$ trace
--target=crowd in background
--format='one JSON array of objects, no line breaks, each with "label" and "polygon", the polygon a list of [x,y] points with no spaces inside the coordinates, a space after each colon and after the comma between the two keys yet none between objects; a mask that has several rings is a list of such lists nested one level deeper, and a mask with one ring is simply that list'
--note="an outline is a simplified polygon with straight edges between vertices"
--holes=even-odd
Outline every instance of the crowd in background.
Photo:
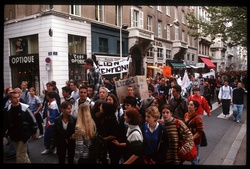
[{"label": "crowd in background", "polygon": [[[46,87],[43,91],[43,99],[35,95],[35,87],[28,88],[28,83],[24,81],[21,84],[21,89],[9,87],[5,89],[4,104],[5,118],[10,118],[7,114],[17,111],[12,103],[16,97],[20,98],[16,103],[17,106],[20,102],[28,106],[34,117],[29,118],[29,123],[36,122],[37,126],[35,128],[38,134],[34,139],[44,139],[44,150],[40,153],[44,155],[52,153],[57,154],[59,163],[70,163],[88,163],[133,164],[137,163],[146,164],[172,164],[179,165],[184,163],[178,155],[178,140],[180,136],[185,139],[186,144],[182,147],[183,151],[187,150],[192,143],[198,147],[198,153],[200,148],[201,136],[204,131],[202,120],[205,111],[209,117],[211,115],[212,105],[210,100],[215,100],[223,106],[223,114],[228,115],[228,105],[235,103],[234,116],[239,123],[241,116],[237,116],[238,106],[243,104],[243,100],[233,95],[234,89],[243,88],[236,93],[242,95],[247,92],[247,75],[246,71],[230,71],[217,73],[215,77],[212,76],[204,78],[201,73],[197,79],[189,72],[190,86],[183,90],[175,77],[167,78],[159,73],[153,78],[149,77],[146,78],[148,86],[148,98],[140,99],[135,93],[133,86],[127,86],[127,96],[120,103],[116,93],[115,81],[120,79],[116,77],[110,80],[107,76],[102,77],[93,66],[93,61],[87,59],[86,64],[86,68],[90,70],[87,83],[79,84],[73,80],[66,81],[65,86],[60,89],[57,88],[56,81],[51,81],[46,83]],[[28,141],[22,139],[26,133],[20,133],[20,136],[14,138],[15,134],[6,132],[3,136],[8,136],[8,144],[13,144],[16,146],[10,146],[8,158],[15,156],[18,163],[30,163],[28,156],[29,150]],[[107,155],[102,159],[94,159],[90,151],[91,141],[96,133],[101,134],[107,143]],[[10,125],[7,121],[3,131],[13,130],[13,124]],[[199,164],[199,152],[196,157],[190,164],[196,165]],[[20,149],[19,143],[24,141],[26,148]],[[19,119],[14,119],[19,123],[24,123]],[[223,99],[226,91],[229,94]],[[62,98],[61,100],[59,91],[61,91]],[[178,120],[179,130],[176,124]],[[227,91],[225,87],[229,86]],[[195,117],[189,122],[193,116]],[[196,130],[193,129],[195,125]]]}]

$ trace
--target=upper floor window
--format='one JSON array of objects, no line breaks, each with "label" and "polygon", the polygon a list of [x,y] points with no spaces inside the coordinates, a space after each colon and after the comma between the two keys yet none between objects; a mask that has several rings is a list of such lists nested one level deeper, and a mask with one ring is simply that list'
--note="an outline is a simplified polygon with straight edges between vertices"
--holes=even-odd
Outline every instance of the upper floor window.
[{"label": "upper floor window", "polygon": [[95,8],[95,18],[98,22],[99,21],[103,22],[104,20],[104,6],[102,5],[96,5]]},{"label": "upper floor window", "polygon": [[154,54],[153,49],[155,48],[150,48],[147,53],[147,57],[153,57],[153,52]]},{"label": "upper floor window", "polygon": [[133,8],[131,8],[131,27],[138,27],[143,29],[143,12],[140,11]]},{"label": "upper floor window", "polygon": [[166,49],[166,59],[171,59],[171,50],[170,49]]},{"label": "upper floor window", "polygon": [[166,6],[166,15],[170,16],[170,6]]},{"label": "upper floor window", "polygon": [[185,42],[185,32],[186,31],[182,30],[182,41]]},{"label": "upper floor window", "polygon": [[81,8],[80,7],[82,6],[78,5],[70,5],[70,14],[74,15],[81,16],[80,11]]},{"label": "upper floor window", "polygon": [[157,6],[157,10],[160,11],[162,11],[162,6]]},{"label": "upper floor window", "polygon": [[99,52],[103,52],[108,53],[108,40],[109,39],[100,37],[99,40]]},{"label": "upper floor window", "polygon": [[178,7],[176,5],[174,8],[174,19],[178,20]]},{"label": "upper floor window", "polygon": [[118,4],[115,9],[116,9],[116,19],[115,17],[116,21],[116,25],[118,26],[121,26],[122,24],[121,25],[122,11],[122,6],[118,6]]},{"label": "upper floor window", "polygon": [[190,53],[187,53],[187,59],[189,62],[190,58]]},{"label": "upper floor window", "polygon": [[179,26],[175,25],[175,40],[179,40]]},{"label": "upper floor window", "polygon": [[160,59],[158,58],[162,59],[163,57],[163,49],[161,48],[157,48],[157,58]]},{"label": "upper floor window", "polygon": [[181,20],[182,18],[182,23],[186,24],[185,23],[185,15],[184,11],[182,11]]},{"label": "upper floor window", "polygon": [[195,54],[192,54],[192,61],[196,60],[195,59]]},{"label": "upper floor window", "polygon": [[153,17],[149,16],[147,18],[147,30],[152,31],[152,18]]},{"label": "upper floor window", "polygon": [[188,34],[187,37],[187,44],[190,45],[190,38]]},{"label": "upper floor window", "polygon": [[170,40],[170,28],[171,28],[169,24],[167,24],[166,27],[167,40]]},{"label": "upper floor window", "polygon": [[86,38],[84,37],[72,35],[68,35],[68,47],[69,53],[82,54],[86,54]]},{"label": "upper floor window", "polygon": [[161,38],[162,38],[162,21],[158,20],[158,37]]}]

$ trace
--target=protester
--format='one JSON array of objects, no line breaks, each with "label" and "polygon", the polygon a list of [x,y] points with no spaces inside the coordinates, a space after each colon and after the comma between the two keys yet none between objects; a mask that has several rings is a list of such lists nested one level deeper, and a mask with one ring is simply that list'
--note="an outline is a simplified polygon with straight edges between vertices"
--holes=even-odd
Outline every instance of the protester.
[{"label": "protester", "polygon": [[197,100],[199,102],[199,106],[197,110],[196,111],[198,115],[202,118],[203,118],[204,112],[205,111],[210,118],[211,114],[210,108],[207,101],[204,97],[200,95],[200,89],[199,87],[195,87],[194,89],[193,87],[193,92],[194,94],[188,97],[188,103],[191,100]]},{"label": "protester", "polygon": [[79,89],[79,98],[75,101],[74,106],[73,105],[74,110],[72,110],[72,115],[75,117],[77,117],[78,112],[77,111],[80,104],[86,104],[90,106],[90,108],[92,108],[94,104],[94,103],[91,99],[87,97],[87,87],[83,86],[80,86]]},{"label": "protester", "polygon": [[35,89],[34,87],[30,87],[29,92],[30,96],[28,100],[28,104],[30,109],[34,115],[35,116],[39,131],[39,134],[37,138],[43,138],[44,134],[43,123],[42,115],[41,117],[40,111],[42,108],[42,103],[39,97],[38,96],[37,97],[35,93]]},{"label": "protester", "polygon": [[89,105],[85,104],[81,104],[78,108],[78,114],[75,128],[75,132],[73,136],[73,139],[75,139],[75,146],[74,163],[81,164],[94,164],[96,163],[96,159],[92,158],[90,155],[89,148],[92,143],[91,141],[92,139],[96,134],[96,126],[94,121],[91,116]]},{"label": "protester", "polygon": [[235,122],[240,123],[241,121],[242,114],[244,106],[244,95],[247,94],[247,90],[244,88],[243,87],[242,82],[238,82],[237,86],[238,87],[234,89],[232,95],[233,112],[234,121],[237,121]]},{"label": "protester", "polygon": [[91,58],[87,58],[85,61],[85,69],[90,71],[87,76],[88,76],[87,80],[88,78],[88,85],[93,85],[95,86],[94,91],[93,100],[97,100],[97,97],[99,92],[99,88],[102,86],[104,86],[103,79],[102,81],[102,76],[98,69],[97,70],[94,66],[94,62]]},{"label": "protester", "polygon": [[23,102],[27,104],[28,102],[29,96],[30,98],[28,87],[28,82],[26,81],[22,81],[21,84],[21,95],[20,99],[21,98],[25,101]]},{"label": "protester", "polygon": [[32,135],[32,139],[36,139],[37,124],[34,116],[30,109],[29,109],[27,104],[20,103],[19,99],[20,95],[16,92],[11,92],[10,95],[11,104],[4,108],[3,131],[3,136],[6,137],[10,136],[10,137],[14,144],[16,149],[16,163],[31,163],[27,153],[27,142]]},{"label": "protester", "polygon": [[55,141],[55,145],[57,148],[57,150],[58,160],[60,164],[65,164],[66,152],[68,155],[68,164],[73,164],[75,148],[75,140],[71,138],[75,131],[76,119],[71,115],[72,107],[71,103],[67,101],[65,101],[60,105],[62,113],[60,116],[56,117],[54,121],[55,137],[54,136]]},{"label": "protester", "polygon": [[132,108],[127,110],[126,109],[124,116],[126,123],[128,123],[128,130],[126,135],[127,137],[127,141],[123,143],[118,142],[120,141],[114,140],[113,139],[113,143],[117,146],[125,147],[124,159],[124,163],[122,164],[143,164],[143,155],[142,157],[143,151],[143,138],[140,127],[139,128],[140,120],[140,115],[136,108]]},{"label": "protester", "polygon": [[192,132],[193,136],[194,143],[196,144],[198,151],[197,155],[193,161],[191,163],[192,165],[196,165],[198,164],[200,160],[199,155],[200,146],[202,137],[202,133],[204,132],[204,128],[202,120],[202,118],[197,114],[196,110],[197,110],[199,106],[199,102],[196,100],[190,100],[188,104],[188,111],[184,116],[184,121],[188,127],[191,132]]},{"label": "protester", "polygon": [[219,93],[218,96],[219,99],[222,104],[222,110],[225,118],[229,115],[230,107],[231,103],[232,104],[231,100],[232,102],[232,89],[233,91],[232,86],[231,88],[228,84],[228,80],[226,78],[224,81],[224,85],[220,87]]},{"label": "protester", "polygon": [[146,109],[145,114],[145,119],[146,123],[141,126],[141,130],[143,135],[143,140],[144,146],[143,150],[144,150],[143,154],[144,164],[164,164],[165,162],[165,156],[168,146],[168,142],[169,140],[167,132],[165,127],[161,124],[159,124],[157,120],[161,117],[160,113],[157,107],[155,106],[151,106]]},{"label": "protester", "polygon": [[[191,132],[184,122],[182,120],[174,118],[172,115],[173,115],[173,111],[174,109],[171,105],[167,105],[165,104],[162,108],[162,112],[163,122],[162,122],[166,128],[166,129],[168,133],[169,140],[168,145],[169,145],[167,151],[165,155],[166,159],[165,164],[176,165],[180,165],[183,163],[178,155],[179,140],[182,139],[178,136],[180,136],[185,140],[183,140],[185,143],[182,148],[184,150],[189,150],[192,148],[189,146],[193,146],[193,136]],[[178,121],[178,127],[177,124],[177,119]],[[179,127],[179,131],[178,129]]]},{"label": "protester", "polygon": [[187,99],[182,96],[181,94],[181,90],[182,90],[180,85],[176,84],[172,86],[172,93],[173,97],[168,101],[168,104],[172,106],[174,108],[173,111],[173,117],[183,120],[184,116],[184,115],[187,111]]},{"label": "protester", "polygon": [[56,92],[52,92],[54,91],[47,93],[46,97],[48,101],[48,107],[47,111],[46,122],[44,138],[44,142],[45,150],[41,152],[42,155],[51,153],[52,151],[55,155],[56,151],[56,150],[54,142],[55,131],[54,126],[54,122],[55,118],[59,116],[60,114],[59,108],[57,105],[55,98]]}]

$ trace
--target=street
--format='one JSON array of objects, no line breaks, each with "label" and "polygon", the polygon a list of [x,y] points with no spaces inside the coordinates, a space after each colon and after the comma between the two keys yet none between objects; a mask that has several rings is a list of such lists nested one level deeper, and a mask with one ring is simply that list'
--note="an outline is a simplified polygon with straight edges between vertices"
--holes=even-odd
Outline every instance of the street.
[{"label": "street", "polygon": [[[246,165],[246,124],[246,108],[244,108],[242,118],[242,122],[239,124],[234,121],[232,116],[225,118],[221,115],[222,111],[221,105],[218,105],[217,102],[213,104],[213,108],[211,117],[205,116],[203,117],[203,121],[208,143],[207,147],[200,147],[200,165]],[[58,163],[57,155],[53,154],[41,155],[41,153],[44,149],[43,138],[34,140],[30,139],[28,144],[29,144],[30,153],[29,156],[32,163],[49,164],[54,164]],[[15,163],[15,159],[5,161],[3,157],[3,163],[6,164]],[[4,156],[6,156],[6,151],[8,148],[8,146],[4,146]],[[184,165],[190,165],[190,162],[184,162]],[[232,115],[232,107],[230,107],[230,115]]]}]

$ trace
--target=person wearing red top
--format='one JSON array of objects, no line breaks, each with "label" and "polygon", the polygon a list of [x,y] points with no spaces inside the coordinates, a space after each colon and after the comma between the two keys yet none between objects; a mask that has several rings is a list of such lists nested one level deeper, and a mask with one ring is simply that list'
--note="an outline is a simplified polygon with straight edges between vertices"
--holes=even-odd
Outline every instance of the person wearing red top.
[{"label": "person wearing red top", "polygon": [[191,132],[192,132],[193,136],[194,143],[196,144],[198,151],[197,155],[193,161],[190,163],[193,165],[197,165],[199,162],[200,161],[199,156],[199,152],[200,146],[202,139],[202,134],[204,131],[204,126],[202,120],[202,118],[198,115],[197,111],[200,106],[199,102],[196,100],[190,100],[188,103],[188,111],[184,116],[184,121]]},{"label": "person wearing red top", "polygon": [[195,87],[194,89],[193,87],[193,95],[190,95],[188,98],[188,102],[192,100],[197,100],[199,102],[199,106],[196,111],[198,115],[202,118],[203,118],[204,112],[205,111],[210,118],[211,114],[211,113],[209,105],[207,101],[204,97],[200,95],[200,89],[199,87]]}]

